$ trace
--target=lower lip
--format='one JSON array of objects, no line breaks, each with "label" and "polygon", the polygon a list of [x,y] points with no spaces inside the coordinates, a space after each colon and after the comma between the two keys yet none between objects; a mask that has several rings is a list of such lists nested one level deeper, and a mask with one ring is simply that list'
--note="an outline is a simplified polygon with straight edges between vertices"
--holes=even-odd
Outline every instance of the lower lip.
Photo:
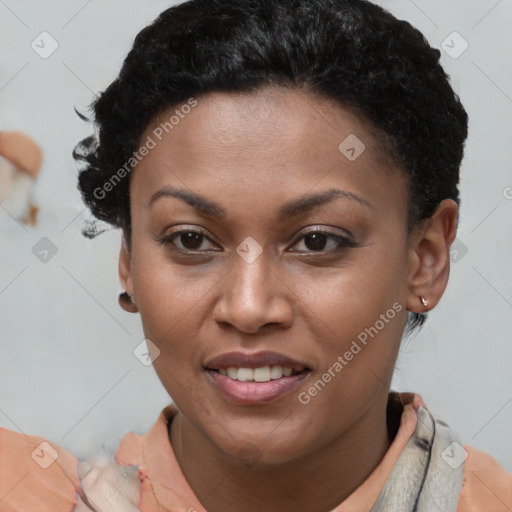
[{"label": "lower lip", "polygon": [[298,386],[302,381],[308,377],[310,371],[305,371],[297,375],[271,380],[267,382],[258,382],[252,381],[248,382],[244,382],[232,379],[213,370],[205,370],[210,377],[211,382],[231,401],[240,405],[252,405],[266,403],[275,400]]}]

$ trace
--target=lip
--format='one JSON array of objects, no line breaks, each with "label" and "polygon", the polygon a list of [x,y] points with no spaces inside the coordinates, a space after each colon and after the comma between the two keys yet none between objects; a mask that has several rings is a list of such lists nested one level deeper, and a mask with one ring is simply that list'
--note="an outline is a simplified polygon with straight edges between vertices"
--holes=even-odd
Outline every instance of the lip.
[{"label": "lip", "polygon": [[298,386],[310,375],[311,371],[308,370],[296,375],[292,375],[288,377],[284,377],[266,382],[245,382],[234,380],[215,371],[216,370],[206,369],[206,374],[209,380],[217,390],[221,392],[228,401],[237,405],[250,405],[265,404],[276,400],[289,392]]},{"label": "lip", "polygon": [[251,353],[236,351],[224,353],[209,360],[204,364],[205,370],[217,370],[221,368],[227,369],[228,367],[249,368],[255,368],[267,366],[279,366],[286,367],[299,372],[305,369],[312,370],[305,362],[299,361],[279,353],[271,351],[262,351]]}]

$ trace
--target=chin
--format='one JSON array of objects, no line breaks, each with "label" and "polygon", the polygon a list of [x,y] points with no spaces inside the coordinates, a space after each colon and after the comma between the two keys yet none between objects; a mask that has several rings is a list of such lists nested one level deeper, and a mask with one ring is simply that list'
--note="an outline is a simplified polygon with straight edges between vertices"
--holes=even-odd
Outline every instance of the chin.
[{"label": "chin", "polygon": [[[253,430],[248,430],[242,431],[235,429],[228,429],[225,436],[223,434],[221,439],[211,439],[217,448],[228,456],[239,460],[244,466],[255,470],[287,463],[297,458],[301,452],[299,443],[305,440],[298,432],[295,436],[290,433],[286,436],[276,436],[272,428],[265,428],[264,431],[269,433],[262,436],[262,427]],[[275,429],[275,422],[273,426]]]}]

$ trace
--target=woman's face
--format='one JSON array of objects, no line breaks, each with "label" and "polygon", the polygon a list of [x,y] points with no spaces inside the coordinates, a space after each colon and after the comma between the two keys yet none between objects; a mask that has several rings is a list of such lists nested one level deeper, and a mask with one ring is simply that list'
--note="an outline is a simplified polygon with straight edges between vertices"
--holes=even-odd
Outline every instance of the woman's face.
[{"label": "woman's face", "polygon": [[[149,125],[140,142],[150,148],[131,176],[132,247],[127,288],[135,297],[146,337],[161,351],[153,362],[157,374],[186,421],[222,452],[235,456],[256,455],[262,462],[279,463],[310,453],[350,430],[377,399],[386,396],[407,315],[405,305],[408,296],[407,189],[405,174],[380,155],[367,125],[343,108],[305,92],[270,87],[251,94],[210,93],[168,110]],[[237,372],[241,381],[222,374],[227,367],[261,369]],[[293,374],[272,366],[294,367],[280,356],[298,362]],[[232,352],[248,356],[248,360],[226,358]],[[256,360],[250,356],[264,352],[275,353]]]}]

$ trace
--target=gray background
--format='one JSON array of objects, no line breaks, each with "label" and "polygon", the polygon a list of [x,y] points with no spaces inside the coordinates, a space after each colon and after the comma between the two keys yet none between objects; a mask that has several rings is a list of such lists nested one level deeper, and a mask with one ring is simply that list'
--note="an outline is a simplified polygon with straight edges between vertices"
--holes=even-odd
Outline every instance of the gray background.
[{"label": "gray background", "polygon": [[[70,153],[77,142],[92,132],[92,126],[79,120],[72,107],[85,111],[92,98],[115,78],[136,34],[173,2],[132,0],[0,0],[0,130],[23,130],[44,148],[44,165],[34,191],[35,202],[41,207],[38,228],[24,227],[4,215],[0,223],[0,320],[1,330],[0,381],[0,426],[48,438],[83,458],[102,442],[115,442],[127,431],[145,432],[170,400],[151,367],[142,365],[132,352],[144,340],[139,317],[122,311],[116,302],[120,288],[117,271],[120,234],[112,229],[92,241],[83,237],[80,232],[88,216],[76,188],[77,171]],[[392,388],[420,393],[431,411],[458,431],[464,442],[492,454],[503,465],[512,472],[512,335],[512,193],[511,144],[512,139],[511,0],[384,0],[377,2],[422,31],[433,46],[451,45],[452,56],[442,49],[442,62],[470,117],[470,133],[462,171],[462,211],[448,290],[421,332],[403,341]],[[30,45],[45,30],[60,45],[51,56],[43,60]],[[31,250],[44,236],[51,240],[58,252],[46,262],[41,262]],[[463,47],[454,30],[470,44],[465,52],[453,59]]]}]

